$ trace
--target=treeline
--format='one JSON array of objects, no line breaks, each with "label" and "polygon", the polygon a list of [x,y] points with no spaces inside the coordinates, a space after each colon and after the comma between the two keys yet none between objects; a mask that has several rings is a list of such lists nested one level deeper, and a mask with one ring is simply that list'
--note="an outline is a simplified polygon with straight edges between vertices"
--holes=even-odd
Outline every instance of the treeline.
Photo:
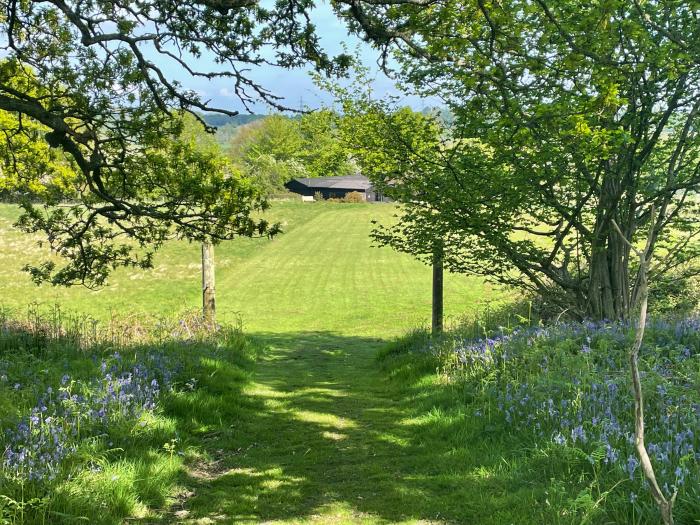
[{"label": "treeline", "polygon": [[266,194],[271,194],[285,191],[284,184],[293,178],[347,175],[356,170],[346,143],[342,136],[342,118],[327,109],[292,118],[278,114],[271,115],[236,128],[235,133],[221,145],[222,153]]}]

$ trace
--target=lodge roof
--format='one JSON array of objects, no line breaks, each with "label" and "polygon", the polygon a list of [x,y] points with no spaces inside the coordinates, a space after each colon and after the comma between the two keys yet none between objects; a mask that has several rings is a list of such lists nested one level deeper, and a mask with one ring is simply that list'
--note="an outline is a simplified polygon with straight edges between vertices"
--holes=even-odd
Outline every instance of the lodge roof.
[{"label": "lodge roof", "polygon": [[372,185],[367,177],[360,175],[349,175],[347,176],[318,177],[312,178],[296,178],[294,180],[312,189],[329,189],[367,191]]}]

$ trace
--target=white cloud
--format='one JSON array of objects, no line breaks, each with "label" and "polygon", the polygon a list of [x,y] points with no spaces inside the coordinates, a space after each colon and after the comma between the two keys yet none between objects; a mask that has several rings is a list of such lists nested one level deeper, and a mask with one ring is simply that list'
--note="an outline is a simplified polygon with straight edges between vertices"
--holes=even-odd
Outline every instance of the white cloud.
[{"label": "white cloud", "polygon": [[231,90],[226,87],[222,87],[219,91],[219,95],[224,97],[231,98],[237,98],[237,96],[235,92]]}]

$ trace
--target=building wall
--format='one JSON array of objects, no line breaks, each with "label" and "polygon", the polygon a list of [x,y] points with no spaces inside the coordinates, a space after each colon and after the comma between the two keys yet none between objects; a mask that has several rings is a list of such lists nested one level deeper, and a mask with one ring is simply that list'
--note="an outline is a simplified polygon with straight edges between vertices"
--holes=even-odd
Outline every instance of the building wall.
[{"label": "building wall", "polygon": [[285,184],[285,187],[292,192],[302,195],[307,196],[314,196],[314,190],[303,184],[295,180],[291,180]]},{"label": "building wall", "polygon": [[326,188],[319,188],[314,190],[314,194],[319,191],[322,194],[324,199],[330,199],[328,198],[338,199],[342,199],[348,194],[353,192],[357,192],[361,194],[366,201],[367,197],[365,191],[361,190],[342,189],[332,188],[334,189]]},{"label": "building wall", "polygon": [[365,200],[369,200],[364,190],[343,189],[333,188],[313,188],[305,185],[295,180],[293,180],[285,184],[285,186],[289,191],[306,196],[314,196],[320,192],[324,199],[334,198],[335,199],[341,199],[351,192],[359,192],[364,196]]},{"label": "building wall", "polygon": [[374,189],[374,187],[370,187],[366,193],[366,200],[369,202],[393,202],[392,199],[388,197],[382,193]]}]

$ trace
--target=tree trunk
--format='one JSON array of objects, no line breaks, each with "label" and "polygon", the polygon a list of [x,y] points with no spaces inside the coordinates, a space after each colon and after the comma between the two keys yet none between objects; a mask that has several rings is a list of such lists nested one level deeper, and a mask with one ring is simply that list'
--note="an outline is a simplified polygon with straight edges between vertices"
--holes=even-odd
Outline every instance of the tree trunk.
[{"label": "tree trunk", "polygon": [[443,292],[443,263],[442,246],[439,246],[434,249],[432,271],[432,332],[435,336],[443,331],[443,319],[444,315],[443,310],[444,303],[443,302],[444,297]]},{"label": "tree trunk", "polygon": [[[620,210],[618,177],[613,174],[606,174],[602,185],[592,243],[590,262],[590,278],[587,291],[586,304],[583,309],[590,318],[616,320],[629,318],[631,307],[629,262],[630,248],[626,243],[626,238],[632,236],[632,225],[623,223],[622,227],[626,236],[622,238],[613,227],[612,222],[621,215]],[[634,216],[632,211],[629,216]]]},{"label": "tree trunk", "polygon": [[629,318],[631,305],[630,288],[629,283],[630,277],[628,261],[630,251],[615,240],[610,239],[601,246],[594,246],[591,261],[590,278],[587,296],[587,303],[585,310],[591,318],[600,319],[616,320]]},{"label": "tree trunk", "polygon": [[[656,478],[654,469],[645,444],[644,398],[639,365],[639,353],[642,346],[647,318],[648,300],[648,266],[653,246],[654,232],[654,223],[652,219],[645,250],[641,252],[632,246],[615,222],[613,225],[622,242],[626,244],[629,249],[635,251],[639,258],[639,272],[638,276],[639,286],[638,298],[639,312],[634,342],[629,354],[629,359],[634,399],[635,447],[640,463],[642,471],[648,483],[649,489],[656,504],[659,509],[664,525],[674,525],[673,508],[677,493],[676,492],[668,499],[659,486]],[[653,209],[651,215],[653,220],[654,214]]]},{"label": "tree trunk", "polygon": [[202,287],[203,309],[203,316],[205,323],[211,326],[216,325],[215,286],[214,246],[209,242],[202,243]]}]

